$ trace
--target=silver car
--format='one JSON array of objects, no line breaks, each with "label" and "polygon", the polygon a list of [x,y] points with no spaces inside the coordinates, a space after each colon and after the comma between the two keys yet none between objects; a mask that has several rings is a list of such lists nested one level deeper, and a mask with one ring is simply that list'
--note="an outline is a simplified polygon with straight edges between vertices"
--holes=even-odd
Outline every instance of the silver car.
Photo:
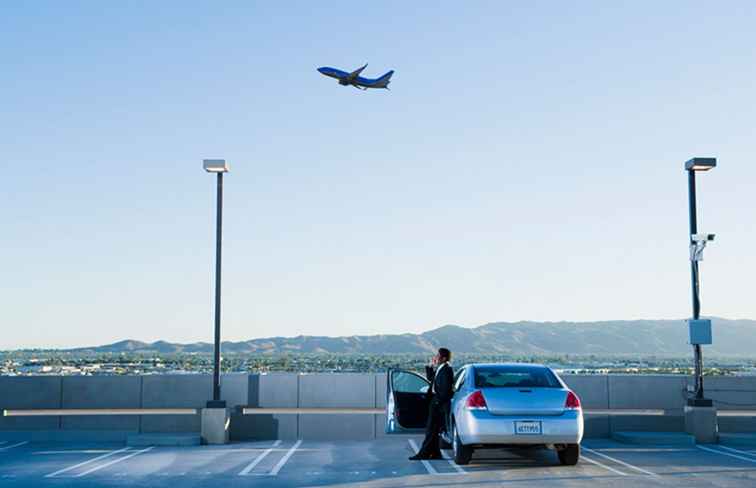
[{"label": "silver car", "polygon": [[[455,373],[454,394],[450,410],[447,415],[446,430],[442,434],[442,443],[452,447],[456,464],[468,464],[475,449],[487,448],[548,447],[556,450],[561,463],[565,465],[577,465],[584,430],[582,410],[579,399],[551,369],[541,364],[472,364],[463,366]],[[386,433],[420,433],[427,422],[429,397],[427,393],[430,385],[424,377],[410,371],[389,370]]]}]

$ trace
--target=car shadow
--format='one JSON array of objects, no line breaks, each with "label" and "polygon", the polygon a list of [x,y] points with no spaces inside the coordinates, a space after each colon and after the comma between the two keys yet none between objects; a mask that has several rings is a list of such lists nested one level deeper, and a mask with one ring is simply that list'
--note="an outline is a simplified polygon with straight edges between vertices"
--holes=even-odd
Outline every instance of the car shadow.
[{"label": "car shadow", "polygon": [[463,467],[466,469],[487,468],[499,469],[504,468],[509,470],[524,469],[530,469],[534,467],[557,467],[561,465],[555,451],[544,449],[525,448],[521,449],[491,449],[479,450],[475,452],[469,464]]}]

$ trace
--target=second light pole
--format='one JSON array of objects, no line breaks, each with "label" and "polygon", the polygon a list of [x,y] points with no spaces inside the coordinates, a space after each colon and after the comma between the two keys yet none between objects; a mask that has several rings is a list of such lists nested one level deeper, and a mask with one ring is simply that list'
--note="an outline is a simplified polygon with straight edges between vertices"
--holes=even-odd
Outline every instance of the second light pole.
[{"label": "second light pole", "polygon": [[221,261],[222,227],[223,195],[223,174],[229,171],[229,167],[225,160],[221,159],[204,159],[203,164],[205,171],[217,174],[216,252],[215,281],[215,311],[214,320],[215,324],[214,337],[213,394],[213,399],[207,403],[207,408],[225,408],[226,404],[220,398],[220,367],[221,327]]},{"label": "second light pole", "polygon": [[688,406],[705,407],[712,407],[712,401],[704,397],[702,345],[712,344],[711,321],[707,319],[700,319],[700,284],[699,263],[703,258],[702,254],[706,244],[714,239],[714,234],[700,234],[698,230],[696,192],[696,173],[712,170],[716,165],[716,158],[693,158],[685,163],[685,169],[688,173],[689,218],[690,240],[690,254],[692,297],[692,319],[688,321],[689,325],[689,341],[694,350],[695,382],[695,391],[693,397],[688,399]]}]

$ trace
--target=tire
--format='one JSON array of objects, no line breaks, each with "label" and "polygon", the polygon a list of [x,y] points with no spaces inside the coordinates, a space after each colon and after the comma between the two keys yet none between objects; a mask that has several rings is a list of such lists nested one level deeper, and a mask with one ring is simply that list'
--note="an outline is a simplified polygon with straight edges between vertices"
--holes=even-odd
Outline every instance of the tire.
[{"label": "tire", "polygon": [[453,430],[452,435],[452,446],[454,457],[454,462],[458,465],[466,465],[470,462],[473,452],[473,448],[462,443],[457,430],[456,423],[452,423]]},{"label": "tire", "polygon": [[558,456],[561,464],[564,465],[574,466],[578,463],[580,455],[580,444],[569,444],[565,447],[557,451]]}]

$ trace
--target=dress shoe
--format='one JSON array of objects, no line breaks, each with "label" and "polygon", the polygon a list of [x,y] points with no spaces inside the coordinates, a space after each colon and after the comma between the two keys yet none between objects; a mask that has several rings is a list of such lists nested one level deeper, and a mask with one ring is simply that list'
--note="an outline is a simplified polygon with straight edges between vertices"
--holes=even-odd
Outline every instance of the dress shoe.
[{"label": "dress shoe", "polygon": [[409,460],[413,461],[422,460],[426,460],[431,459],[427,456],[421,455],[419,453],[408,458]]}]

